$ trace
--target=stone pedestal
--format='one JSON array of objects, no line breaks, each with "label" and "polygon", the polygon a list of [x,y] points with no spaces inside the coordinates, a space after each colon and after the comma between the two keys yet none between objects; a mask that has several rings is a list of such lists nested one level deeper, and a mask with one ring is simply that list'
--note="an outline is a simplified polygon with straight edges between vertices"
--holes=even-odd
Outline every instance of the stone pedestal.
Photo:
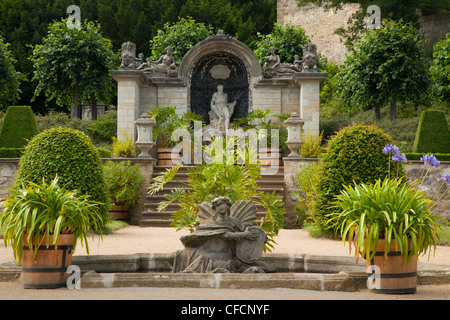
[{"label": "stone pedestal", "polygon": [[141,71],[133,70],[122,70],[118,71],[109,71],[118,84],[118,97],[117,114],[118,118],[117,137],[119,141],[124,140],[125,137],[131,137],[133,142],[136,140],[135,123],[139,116],[140,100],[140,89],[144,84],[146,80],[145,77]]}]

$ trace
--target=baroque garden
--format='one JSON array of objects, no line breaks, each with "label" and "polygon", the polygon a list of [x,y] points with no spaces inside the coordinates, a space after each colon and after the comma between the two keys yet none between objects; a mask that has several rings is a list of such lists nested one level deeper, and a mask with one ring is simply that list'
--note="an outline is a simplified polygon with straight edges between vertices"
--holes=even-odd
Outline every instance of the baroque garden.
[{"label": "baroque garden", "polygon": [[[371,293],[390,294],[417,293],[422,285],[449,284],[447,264],[431,271],[424,256],[447,249],[450,212],[450,131],[448,123],[448,75],[442,75],[450,59],[450,33],[435,45],[431,67],[427,67],[415,28],[406,22],[384,20],[378,27],[366,30],[340,67],[326,60],[313,42],[296,26],[275,26],[276,30],[297,39],[297,46],[261,40],[256,50],[220,29],[206,31],[184,51],[175,44],[162,44],[147,58],[133,41],[122,42],[119,55],[114,56],[110,42],[101,36],[99,26],[73,17],[52,23],[47,38],[33,49],[34,80],[40,82],[35,90],[61,105],[71,105],[71,120],[54,112],[49,118],[60,118],[63,125],[45,125],[44,118],[27,106],[8,106],[3,116],[0,137],[0,159],[2,211],[0,215],[1,234],[12,261],[0,265],[0,281],[20,281],[25,289],[59,288],[188,287],[259,289],[287,288],[320,291],[355,292],[369,289]],[[185,233],[179,237],[180,249],[165,253],[133,252],[129,255],[74,255],[79,246],[88,247],[91,237],[112,237],[105,227],[114,223],[143,228],[171,228]],[[315,231],[330,241],[342,240],[355,257],[306,254],[302,252],[277,253],[278,238],[284,232]],[[413,140],[403,143],[380,128],[380,118],[388,105],[392,124],[413,102],[423,101],[423,90],[431,91],[438,107],[421,109]],[[375,120],[372,124],[355,122],[334,128],[328,118],[350,105],[359,106],[360,110],[375,110]],[[46,66],[47,59],[71,68],[63,53],[73,50],[75,58],[85,50],[96,56],[91,65],[82,59],[77,69],[91,70],[90,76],[71,74],[72,83],[64,78],[69,69],[58,72]],[[17,88],[4,86],[0,94],[7,103],[17,100]],[[2,40],[0,48],[11,62],[13,57]],[[17,84],[24,79],[8,62],[14,75]],[[380,41],[391,42],[388,56]],[[79,41],[92,42],[92,47],[79,48]],[[117,99],[114,108],[108,103],[114,95]],[[409,47],[407,57],[399,50]],[[185,26],[196,21],[180,20]]]}]

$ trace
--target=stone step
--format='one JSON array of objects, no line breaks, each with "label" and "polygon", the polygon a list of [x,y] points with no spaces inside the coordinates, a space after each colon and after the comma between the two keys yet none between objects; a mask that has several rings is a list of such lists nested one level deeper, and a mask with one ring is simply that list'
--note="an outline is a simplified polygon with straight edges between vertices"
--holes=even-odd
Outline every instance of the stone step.
[{"label": "stone step", "polygon": [[[171,220],[175,212],[171,211],[157,212],[159,211],[144,211],[140,223],[140,227],[171,227]],[[256,215],[256,223],[260,223],[262,218],[265,216],[265,212],[258,212]]]},{"label": "stone step", "polygon": [[[168,205],[165,211],[158,213],[157,208],[161,201],[166,200],[165,195],[170,193],[176,188],[184,188],[187,190],[193,190],[186,184],[190,169],[195,167],[193,165],[180,167],[174,179],[165,184],[164,189],[154,194],[147,194],[145,198],[144,210],[140,224],[141,227],[149,227],[153,226],[158,227],[170,227],[170,219],[172,218],[172,214],[179,209],[179,202],[174,202]],[[271,176],[262,176],[256,179],[260,192],[275,192],[277,194],[282,196],[284,192],[284,169],[280,168],[280,170],[275,174]],[[154,176],[160,176],[168,169],[173,167],[165,166],[156,166],[154,169]],[[262,205],[256,204],[257,210],[257,220],[259,220],[266,214],[266,210]]]}]

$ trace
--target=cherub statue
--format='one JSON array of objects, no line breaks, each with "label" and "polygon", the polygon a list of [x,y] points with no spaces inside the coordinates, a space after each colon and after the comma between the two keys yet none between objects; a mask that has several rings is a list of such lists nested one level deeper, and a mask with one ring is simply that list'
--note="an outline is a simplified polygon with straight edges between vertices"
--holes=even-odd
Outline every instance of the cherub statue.
[{"label": "cherub statue", "polygon": [[262,254],[265,242],[267,242],[267,235],[261,228],[253,225],[257,210],[255,204],[250,201],[236,201],[233,205],[229,197],[217,197],[210,203],[204,202],[199,205],[198,215],[201,221],[194,232],[179,239],[186,248],[176,252],[174,261],[173,272],[194,273],[224,273],[233,272],[256,273],[268,271],[264,264],[257,262]]}]

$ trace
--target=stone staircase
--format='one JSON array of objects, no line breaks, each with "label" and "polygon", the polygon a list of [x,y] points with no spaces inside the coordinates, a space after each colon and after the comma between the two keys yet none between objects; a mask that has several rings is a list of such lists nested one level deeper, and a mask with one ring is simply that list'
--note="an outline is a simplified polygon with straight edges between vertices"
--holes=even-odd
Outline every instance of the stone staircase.
[{"label": "stone staircase", "polygon": [[[152,195],[147,195],[145,200],[144,209],[142,214],[142,218],[140,222],[140,227],[170,227],[172,216],[179,208],[179,202],[173,202],[167,207],[165,211],[158,212],[157,208],[161,201],[165,200],[164,195],[171,192],[175,187],[187,187],[180,182],[186,182],[189,166],[184,166],[179,169],[175,178],[164,186],[164,189]],[[280,167],[277,174],[269,176],[263,176],[257,179],[257,181],[260,191],[268,192],[272,192],[274,191],[282,197],[284,193],[284,172],[283,167]],[[153,176],[155,177],[164,173],[168,167],[166,166],[155,166]],[[260,220],[266,213],[261,205],[257,205],[257,220]]]}]

